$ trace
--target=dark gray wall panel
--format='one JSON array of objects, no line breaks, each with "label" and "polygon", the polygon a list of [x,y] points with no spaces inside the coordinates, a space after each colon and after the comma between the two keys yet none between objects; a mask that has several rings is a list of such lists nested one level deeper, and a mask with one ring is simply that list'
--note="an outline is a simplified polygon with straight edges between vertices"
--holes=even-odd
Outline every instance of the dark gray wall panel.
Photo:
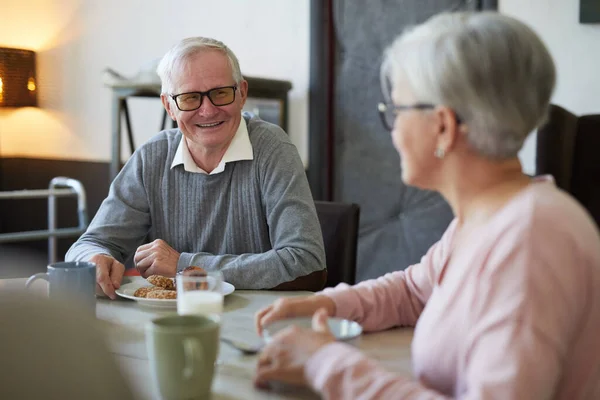
[{"label": "dark gray wall panel", "polygon": [[452,218],[451,209],[439,194],[404,185],[401,181],[400,159],[392,144],[389,132],[382,127],[375,105],[382,99],[380,87],[379,68],[383,51],[406,26],[418,23],[443,10],[462,9],[476,9],[481,5],[476,1],[438,0],[378,0],[366,2],[362,0],[338,0],[333,2],[333,17],[335,37],[334,98],[334,200],[357,203],[361,206],[361,217],[357,272],[357,280],[373,278],[394,270],[401,270],[418,261],[431,245],[439,239]]}]

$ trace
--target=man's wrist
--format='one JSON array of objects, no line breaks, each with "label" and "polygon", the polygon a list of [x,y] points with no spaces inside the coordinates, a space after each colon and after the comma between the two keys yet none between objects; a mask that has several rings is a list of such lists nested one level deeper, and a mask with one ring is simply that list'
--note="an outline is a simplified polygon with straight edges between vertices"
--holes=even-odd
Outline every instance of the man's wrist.
[{"label": "man's wrist", "polygon": [[192,257],[193,259],[193,255],[192,253],[188,253],[182,252],[184,253],[180,253],[179,259],[176,268],[176,273],[181,271],[191,265]]}]

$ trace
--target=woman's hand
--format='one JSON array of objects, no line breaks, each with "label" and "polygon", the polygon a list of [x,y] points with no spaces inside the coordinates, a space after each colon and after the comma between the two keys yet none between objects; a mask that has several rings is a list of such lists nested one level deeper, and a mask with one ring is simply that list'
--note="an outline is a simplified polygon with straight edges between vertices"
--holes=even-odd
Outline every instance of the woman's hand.
[{"label": "woman's hand", "polygon": [[263,328],[272,322],[283,319],[296,317],[309,316],[313,315],[319,308],[325,308],[327,316],[334,316],[336,309],[335,303],[329,297],[322,295],[311,295],[292,298],[281,298],[277,300],[271,305],[259,310],[255,315],[255,326],[259,335],[262,335]]},{"label": "woman's hand", "polygon": [[312,329],[302,329],[296,326],[288,327],[274,336],[272,340],[262,351],[259,357],[255,379],[255,385],[260,388],[269,388],[268,381],[275,381],[302,386],[307,384],[304,373],[304,367],[309,358],[325,345],[335,342],[335,338],[329,329],[327,322],[328,311],[324,308],[320,308],[314,314],[312,320]]}]

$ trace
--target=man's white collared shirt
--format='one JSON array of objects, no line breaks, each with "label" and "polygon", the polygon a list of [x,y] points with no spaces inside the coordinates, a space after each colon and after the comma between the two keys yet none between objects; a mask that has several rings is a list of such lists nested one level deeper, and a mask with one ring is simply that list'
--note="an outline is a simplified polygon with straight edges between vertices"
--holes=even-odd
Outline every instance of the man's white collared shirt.
[{"label": "man's white collared shirt", "polygon": [[249,137],[245,119],[242,117],[237,130],[230,144],[218,165],[214,170],[208,173],[196,165],[191,155],[183,134],[171,165],[171,169],[178,165],[183,164],[185,171],[210,175],[217,174],[223,172],[227,163],[230,162],[245,160],[253,160],[253,149]]}]

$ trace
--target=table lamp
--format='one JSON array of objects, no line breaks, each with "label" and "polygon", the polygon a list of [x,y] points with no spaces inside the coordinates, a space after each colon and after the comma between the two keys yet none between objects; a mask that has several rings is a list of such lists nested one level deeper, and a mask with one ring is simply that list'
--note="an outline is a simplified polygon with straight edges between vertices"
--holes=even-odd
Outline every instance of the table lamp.
[{"label": "table lamp", "polygon": [[[35,52],[21,49],[0,47],[0,108],[9,107],[20,107],[37,106],[37,86],[35,62]],[[0,190],[4,190],[3,183],[3,160],[0,154]]]},{"label": "table lamp", "polygon": [[21,49],[0,47],[0,107],[18,107],[37,106],[37,86],[35,62],[35,52]]}]

